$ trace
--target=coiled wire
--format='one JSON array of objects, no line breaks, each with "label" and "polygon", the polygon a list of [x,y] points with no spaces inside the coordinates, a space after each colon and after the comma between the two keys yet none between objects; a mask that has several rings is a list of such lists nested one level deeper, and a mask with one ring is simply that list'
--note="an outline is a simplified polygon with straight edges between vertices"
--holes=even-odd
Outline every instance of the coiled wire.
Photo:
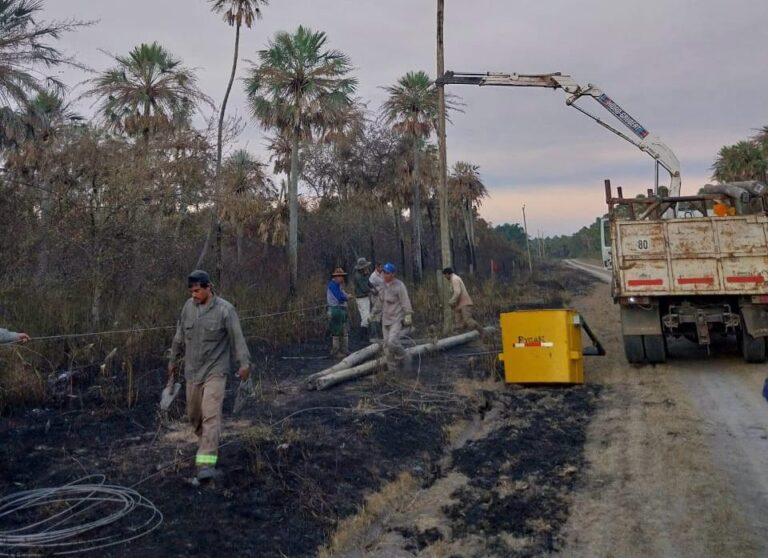
[{"label": "coiled wire", "polygon": [[[131,488],[106,484],[104,475],[90,475],[60,487],[26,490],[0,498],[0,556],[39,556],[76,554],[128,542],[143,537],[160,526],[163,521],[163,515],[153,503]],[[114,526],[112,534],[106,528],[110,526]]]}]

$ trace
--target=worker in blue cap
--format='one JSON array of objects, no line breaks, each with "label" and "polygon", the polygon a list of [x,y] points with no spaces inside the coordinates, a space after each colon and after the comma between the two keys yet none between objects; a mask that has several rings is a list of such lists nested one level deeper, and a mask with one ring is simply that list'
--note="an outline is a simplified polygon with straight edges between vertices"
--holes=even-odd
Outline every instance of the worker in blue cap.
[{"label": "worker in blue cap", "polygon": [[402,341],[403,328],[411,328],[413,310],[406,286],[403,282],[396,278],[396,266],[390,262],[383,265],[383,284],[379,287],[375,307],[375,314],[381,316],[384,348],[388,369],[393,371],[401,369],[404,360],[405,352]]}]

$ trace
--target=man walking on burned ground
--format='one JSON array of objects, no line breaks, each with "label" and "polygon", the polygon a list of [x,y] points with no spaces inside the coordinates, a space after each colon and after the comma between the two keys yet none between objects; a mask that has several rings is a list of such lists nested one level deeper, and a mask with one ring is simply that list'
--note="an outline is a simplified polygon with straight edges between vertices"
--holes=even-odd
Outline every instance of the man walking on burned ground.
[{"label": "man walking on burned ground", "polygon": [[379,288],[375,306],[375,313],[381,316],[384,350],[387,361],[387,366],[390,371],[402,369],[405,353],[402,341],[403,328],[410,328],[412,324],[412,318],[413,310],[405,284],[395,277],[396,267],[391,263],[386,263],[383,267],[383,282]]},{"label": "man walking on burned ground", "polygon": [[238,368],[238,375],[241,381],[247,380],[250,374],[250,354],[242,332],[238,316],[232,304],[214,294],[209,276],[205,271],[195,270],[188,277],[189,298],[183,306],[172,345],[168,370],[170,378],[175,378],[182,356],[186,382],[187,413],[191,424],[199,439],[199,447],[196,455],[197,479],[202,481],[215,477],[222,420],[222,410],[226,382],[233,356]]}]

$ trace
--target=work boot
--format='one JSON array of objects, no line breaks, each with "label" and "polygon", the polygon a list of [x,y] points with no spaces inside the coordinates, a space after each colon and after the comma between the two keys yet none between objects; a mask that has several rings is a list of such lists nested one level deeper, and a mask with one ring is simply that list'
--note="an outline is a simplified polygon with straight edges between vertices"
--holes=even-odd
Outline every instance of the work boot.
[{"label": "work boot", "polygon": [[346,356],[350,354],[349,349],[349,339],[348,335],[345,335],[341,337],[340,349],[340,355],[342,356]]},{"label": "work boot", "polygon": [[199,482],[203,482],[211,480],[217,477],[221,474],[219,471],[214,468],[206,466],[200,466],[197,471],[196,478]]},{"label": "work boot", "polygon": [[330,355],[332,357],[336,357],[339,355],[340,349],[340,338],[337,336],[332,336],[332,347]]}]

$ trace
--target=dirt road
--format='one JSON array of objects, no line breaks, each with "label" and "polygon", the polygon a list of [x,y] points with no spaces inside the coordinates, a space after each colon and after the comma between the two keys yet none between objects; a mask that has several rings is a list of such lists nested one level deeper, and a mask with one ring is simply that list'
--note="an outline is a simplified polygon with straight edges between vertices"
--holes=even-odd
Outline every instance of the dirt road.
[{"label": "dirt road", "polygon": [[597,332],[609,352],[608,358],[588,361],[587,382],[603,385],[600,405],[588,429],[584,455],[589,466],[574,494],[565,531],[566,542],[561,556],[697,556],[768,556],[765,528],[768,513],[768,402],[761,397],[762,384],[768,374],[767,366],[743,364],[732,341],[715,347],[710,358],[694,345],[683,341],[670,344],[671,357],[666,365],[635,367],[627,364],[623,356],[617,308],[610,301],[609,285],[600,284],[588,295],[572,301]]}]

